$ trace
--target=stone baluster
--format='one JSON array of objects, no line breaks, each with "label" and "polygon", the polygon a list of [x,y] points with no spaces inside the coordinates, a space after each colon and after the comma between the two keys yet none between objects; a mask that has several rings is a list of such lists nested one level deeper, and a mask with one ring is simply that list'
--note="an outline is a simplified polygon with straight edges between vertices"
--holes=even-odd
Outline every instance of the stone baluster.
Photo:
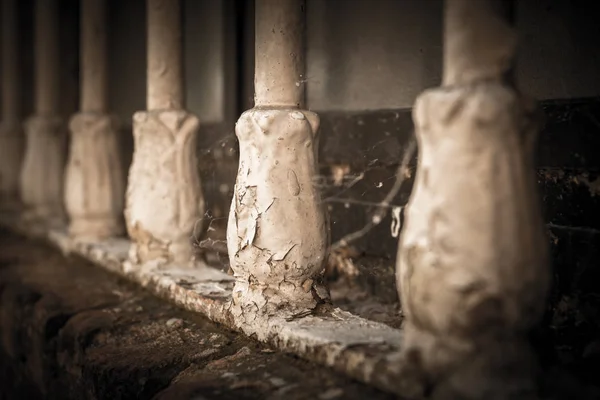
[{"label": "stone baluster", "polygon": [[106,0],[81,0],[81,41],[80,112],[74,115],[70,120],[71,144],[65,184],[65,202],[70,221],[69,229],[71,234],[78,237],[105,238],[123,233],[124,184],[118,141],[119,124],[116,117],[107,112],[107,17]]},{"label": "stone baluster", "polygon": [[184,95],[180,0],[147,0],[148,55],[147,78],[147,111],[138,112],[133,116],[134,130],[134,153],[127,186],[125,215],[128,233],[133,242],[131,258],[134,262],[157,260],[187,263],[192,257],[192,232],[205,211],[197,165],[196,148],[199,118],[183,109]]},{"label": "stone baluster", "polygon": [[256,0],[255,107],[242,114],[235,127],[240,149],[239,167],[228,221],[227,236],[229,259],[236,279],[232,307],[237,322],[242,327],[260,315],[266,316],[286,312],[306,312],[329,297],[322,278],[329,239],[327,220],[318,189],[313,184],[317,169],[317,136],[319,125],[318,115],[305,109],[305,2],[298,0]]},{"label": "stone baluster", "polygon": [[526,336],[542,316],[550,279],[547,245],[532,161],[538,128],[536,103],[524,96],[515,88],[512,73],[517,43],[515,31],[507,22],[506,0],[445,0],[444,70],[442,87],[426,91],[417,99],[413,113],[420,153],[415,184],[406,212],[405,226],[401,235],[397,264],[397,283],[406,320],[404,350],[413,367],[421,369],[434,398],[488,399],[535,398],[535,362]]},{"label": "stone baluster", "polygon": [[19,195],[19,178],[22,161],[24,141],[22,127],[21,103],[22,99],[20,93],[21,87],[20,60],[19,56],[20,50],[17,19],[17,0],[2,0],[2,111],[0,127],[0,199],[4,207],[12,207],[18,205]]},{"label": "stone baluster", "polygon": [[45,219],[54,218],[64,218],[63,193],[64,169],[66,160],[67,140],[66,130],[60,114],[60,71],[58,27],[59,21],[57,0],[35,0],[34,72],[35,98],[34,113],[25,123],[27,142],[21,177],[21,199],[29,211],[26,215]]}]

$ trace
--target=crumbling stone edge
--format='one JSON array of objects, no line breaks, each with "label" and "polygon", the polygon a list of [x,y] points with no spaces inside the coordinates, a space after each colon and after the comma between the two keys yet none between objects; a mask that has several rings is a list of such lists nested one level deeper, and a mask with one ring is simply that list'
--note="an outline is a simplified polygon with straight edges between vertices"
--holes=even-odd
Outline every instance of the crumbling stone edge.
[{"label": "crumbling stone edge", "polygon": [[[355,379],[374,386],[382,390],[409,397],[420,392],[420,379],[408,370],[409,364],[402,361],[400,350],[403,332],[383,324],[370,321],[334,307],[328,307],[312,315],[291,319],[284,316],[272,317],[244,327],[244,334],[274,346],[280,350],[332,368]],[[232,277],[211,267],[200,265],[195,269],[170,265],[162,265],[152,262],[134,266],[127,260],[131,242],[125,238],[114,238],[101,241],[87,241],[70,237],[65,224],[48,224],[25,219],[16,213],[0,212],[0,225],[28,237],[45,239],[61,250],[65,255],[76,254],[109,271],[124,277],[156,295],[189,311],[199,313],[228,328],[239,331],[233,320],[229,306],[234,282]]]}]

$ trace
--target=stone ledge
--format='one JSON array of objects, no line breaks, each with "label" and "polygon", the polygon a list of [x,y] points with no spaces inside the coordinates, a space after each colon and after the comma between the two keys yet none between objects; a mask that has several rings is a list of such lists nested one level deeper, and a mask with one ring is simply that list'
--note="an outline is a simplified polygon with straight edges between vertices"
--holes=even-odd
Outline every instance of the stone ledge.
[{"label": "stone ledge", "polygon": [[[400,354],[401,331],[355,316],[336,307],[314,315],[289,321],[282,317],[273,317],[256,327],[255,332],[244,332],[285,351],[335,369],[351,377],[389,392],[405,395],[420,392],[419,379],[404,369]],[[48,227],[36,222],[23,220],[17,214],[0,214],[0,224],[29,237],[46,239],[56,246],[65,254],[76,254],[147,289],[153,293],[187,310],[205,315],[213,321],[236,330],[228,308],[234,280],[231,276],[212,268],[200,265],[197,269],[182,268],[175,265],[158,265],[154,263],[147,263],[141,266],[133,266],[127,259],[129,244],[128,239],[114,239],[98,242],[87,242],[69,237],[66,228],[59,225]]]},{"label": "stone ledge", "polygon": [[328,369],[270,349],[248,338],[217,326],[206,318],[177,308],[119,277],[76,257],[65,258],[56,249],[39,241],[31,242],[0,228],[0,399],[85,399],[106,400],[129,399],[183,400],[192,399],[266,399],[275,400],[350,399],[392,400],[393,396],[350,380]]},{"label": "stone ledge", "polygon": [[[363,398],[382,399],[392,395],[379,392],[358,383],[341,382],[331,370],[305,363],[303,373],[293,366],[294,359],[277,352],[272,353],[275,362],[269,362],[248,348],[253,341],[221,330],[236,346],[221,350],[206,347],[213,335],[204,328],[208,321],[193,329],[191,325],[203,319],[197,314],[204,314],[214,321],[235,329],[227,309],[233,283],[231,276],[205,266],[194,270],[148,264],[135,269],[126,261],[129,242],[123,238],[96,243],[72,240],[59,225],[49,228],[21,219],[17,215],[0,213],[0,225],[29,237],[43,239],[68,254],[78,255],[102,268],[94,268],[55,257],[28,260],[29,253],[45,246],[31,246],[4,254],[5,243],[0,252],[0,339],[0,380],[20,387],[19,398],[83,398],[112,399],[121,398],[190,399],[199,394],[213,394],[219,398],[246,398],[295,399],[338,398],[341,389],[345,399]],[[274,317],[259,329],[269,335],[262,340],[281,350],[330,367],[350,377],[405,398],[421,398],[423,383],[417,363],[403,360],[400,354],[401,331],[364,319],[338,309],[331,309],[312,316],[290,321]],[[557,365],[549,364],[540,373],[540,399],[600,399],[600,392],[593,386],[583,385]],[[147,299],[141,304],[132,298],[132,290],[117,282],[120,277],[192,312],[187,319],[167,302],[153,301],[159,312],[152,312]],[[164,337],[171,337],[172,320],[178,326],[183,323],[183,330],[165,342]],[[344,388],[318,387],[324,380]],[[277,387],[280,374],[285,374],[286,386]],[[29,393],[36,388],[46,389],[45,393]],[[90,394],[90,390],[104,390],[103,394]],[[6,389],[0,384],[0,399]],[[63,393],[66,384],[73,392]],[[264,382],[267,374],[273,382]],[[251,371],[250,376],[237,370]],[[11,268],[10,263],[22,264]]]}]

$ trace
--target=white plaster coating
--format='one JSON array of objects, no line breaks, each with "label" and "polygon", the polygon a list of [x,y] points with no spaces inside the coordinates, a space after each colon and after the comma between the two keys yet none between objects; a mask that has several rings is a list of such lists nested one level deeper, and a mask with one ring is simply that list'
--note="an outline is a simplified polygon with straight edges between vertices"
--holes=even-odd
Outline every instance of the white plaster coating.
[{"label": "white plaster coating", "polygon": [[181,110],[165,110],[161,111],[139,112],[134,115],[134,149],[133,159],[129,172],[125,215],[127,230],[134,243],[131,254],[133,262],[140,263],[153,259],[185,263],[189,262],[192,256],[191,236],[195,226],[204,212],[204,204],[197,166],[196,145],[199,122],[196,116]]},{"label": "white plaster coating", "polygon": [[235,305],[241,308],[235,312],[242,325],[248,313],[250,319],[256,318],[255,313],[272,313],[275,308],[286,307],[301,310],[314,308],[317,303],[329,297],[321,282],[326,257],[329,235],[325,213],[318,190],[313,184],[317,172],[317,136],[319,121],[318,116],[311,112],[292,109],[252,109],[242,115],[235,126],[240,145],[240,156],[239,167],[227,229],[227,241],[230,264],[236,278],[233,300]]},{"label": "white plaster coating", "polygon": [[64,169],[66,160],[67,140],[67,133],[61,118],[43,115],[35,115],[27,120],[25,124],[25,130],[27,137],[27,145],[21,173],[21,199],[25,206],[30,209],[34,217],[48,218],[53,217],[62,218],[64,214],[63,201]]},{"label": "white plaster coating", "polygon": [[65,206],[70,219],[70,233],[75,236],[103,238],[119,235],[124,232],[123,213],[125,185],[118,143],[119,125],[116,117],[100,113],[87,112],[74,115],[70,122],[71,143],[65,177]]},{"label": "white plaster coating", "polygon": [[[256,338],[276,346],[280,349],[331,367],[352,377],[399,395],[406,394],[413,384],[410,377],[406,378],[404,371],[407,367],[402,361],[399,350],[403,339],[402,332],[382,324],[366,320],[336,308],[325,314],[287,320],[284,314],[259,318],[251,324],[244,325],[243,332]],[[65,253],[78,254],[110,272],[116,273],[187,310],[200,313],[214,321],[234,329],[239,329],[231,314],[232,276],[206,266],[191,270],[184,264],[171,263],[166,265],[155,260],[139,265],[132,264],[128,257],[129,240],[115,238],[91,241],[73,238],[69,235],[65,226],[49,229],[48,225],[35,221],[25,223],[13,213],[0,213],[0,225],[33,237],[48,239]]]}]

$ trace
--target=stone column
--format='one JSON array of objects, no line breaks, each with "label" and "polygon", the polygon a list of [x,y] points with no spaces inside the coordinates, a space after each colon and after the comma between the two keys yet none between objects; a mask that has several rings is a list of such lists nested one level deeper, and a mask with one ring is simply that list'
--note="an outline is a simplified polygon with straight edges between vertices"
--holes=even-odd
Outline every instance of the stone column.
[{"label": "stone column", "polygon": [[23,134],[21,124],[21,113],[20,78],[20,49],[17,20],[17,0],[2,0],[2,45],[2,111],[0,127],[0,197],[3,206],[11,206],[17,204],[19,197],[19,177],[23,154]]},{"label": "stone column", "polygon": [[107,17],[106,0],[81,0],[80,80],[81,96],[80,112],[72,117],[70,122],[71,144],[65,182],[65,204],[70,220],[69,230],[72,235],[81,237],[104,238],[123,233],[124,184],[118,142],[119,125],[116,117],[107,113]]},{"label": "stone column", "polygon": [[31,217],[64,217],[63,198],[63,184],[66,153],[66,130],[60,115],[60,92],[58,20],[57,0],[36,0],[35,5],[34,69],[35,93],[34,115],[25,122],[27,142],[21,177],[21,195],[23,203],[29,208]]},{"label": "stone column", "polygon": [[397,281],[406,320],[404,351],[411,365],[421,369],[435,399],[488,399],[535,398],[535,363],[526,337],[543,313],[550,279],[547,245],[532,162],[538,128],[536,103],[521,94],[514,86],[512,68],[515,59],[516,35],[504,17],[506,0],[446,0],[443,87],[424,92],[417,100],[413,113],[420,152],[417,176],[407,210],[399,247]]},{"label": "stone column", "polygon": [[147,24],[148,32],[147,111],[137,112],[134,116],[134,153],[128,183],[125,215],[128,233],[134,242],[131,253],[132,262],[141,262],[157,259],[165,261],[188,262],[192,255],[191,236],[204,211],[204,205],[197,165],[196,146],[199,122],[197,117],[183,109],[184,99],[180,0],[147,0]]},{"label": "stone column", "polygon": [[256,0],[256,15],[255,107],[243,113],[235,126],[240,148],[240,159],[234,194],[229,216],[227,232],[228,252],[236,280],[233,296],[234,315],[241,326],[261,315],[281,314],[287,311],[301,313],[311,310],[319,303],[328,299],[328,293],[322,282],[322,277],[329,239],[327,221],[318,190],[313,183],[317,170],[317,135],[319,124],[318,114],[303,109],[305,101],[304,75],[305,71],[305,3],[299,0]]}]

